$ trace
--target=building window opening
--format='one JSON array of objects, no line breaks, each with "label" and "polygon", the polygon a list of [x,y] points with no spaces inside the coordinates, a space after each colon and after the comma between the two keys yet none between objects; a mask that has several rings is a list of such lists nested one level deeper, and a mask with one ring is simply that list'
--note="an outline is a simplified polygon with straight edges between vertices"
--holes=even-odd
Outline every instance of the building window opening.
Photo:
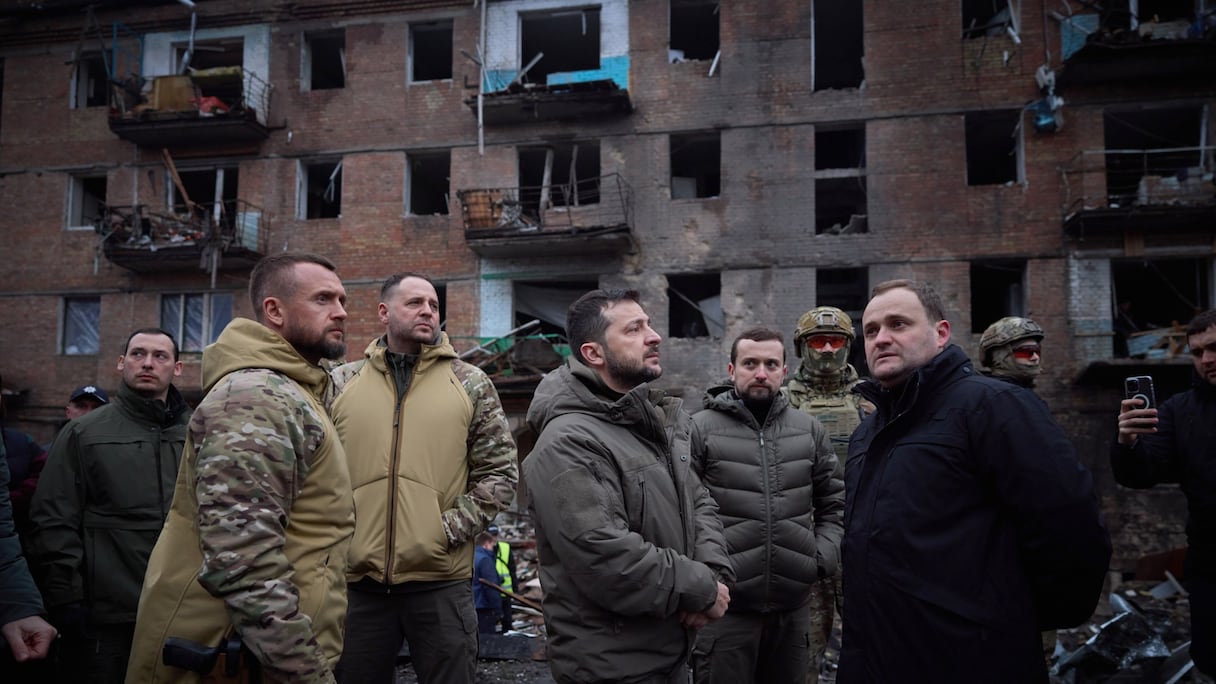
[{"label": "building window opening", "polygon": [[1024,282],[1026,267],[1026,260],[993,260],[972,262],[970,268],[971,325],[973,333],[979,334],[995,321],[1007,316],[1025,316]]},{"label": "building window opening", "polygon": [[702,0],[672,0],[670,7],[670,17],[669,54],[671,63],[689,60],[712,60],[719,52],[719,2]]},{"label": "building window opening", "polygon": [[411,153],[407,154],[407,200],[406,213],[414,215],[448,215],[449,209],[451,156],[449,151]]},{"label": "building window opening", "polygon": [[669,336],[673,338],[722,338],[725,330],[724,316],[721,304],[721,278],[719,273],[704,274],[675,274],[667,276],[668,283],[669,317],[668,324]]},{"label": "building window opening", "polygon": [[410,82],[421,82],[451,79],[453,58],[453,26],[451,21],[410,24],[409,39]]},{"label": "building window opening", "polygon": [[64,355],[94,355],[100,352],[99,338],[100,298],[91,297],[89,298],[68,298],[64,299],[61,343],[61,350]]},{"label": "building window opening", "polygon": [[73,75],[71,108],[77,109],[107,106],[109,102],[109,78],[106,71],[104,59],[100,53],[84,53],[77,61]]},{"label": "building window opening", "polygon": [[817,91],[833,89],[859,88],[864,80],[863,49],[863,2],[832,0],[818,0],[813,3],[813,48],[812,57],[813,89]]},{"label": "building window opening", "polygon": [[72,176],[69,183],[67,229],[72,230],[94,230],[103,214],[106,200],[107,188],[107,176]]},{"label": "building window opening", "polygon": [[967,184],[972,186],[1016,183],[1020,181],[1021,159],[1021,110],[1003,111],[973,112],[965,115],[965,132],[967,171]]},{"label": "building window opening", "polygon": [[[195,169],[179,169],[178,175],[182,185],[180,190],[171,178],[167,181],[168,203],[172,212],[181,215],[189,215],[197,218],[206,217],[206,222],[232,229],[235,225],[237,211],[238,168],[225,168]],[[181,193],[184,188],[185,196]]]},{"label": "building window opening", "polygon": [[529,335],[555,336],[565,339],[566,333],[566,316],[570,305],[582,295],[599,287],[597,280],[564,280],[560,281],[517,281],[513,283],[513,325],[517,328],[537,319],[540,323],[537,329],[528,331]]},{"label": "building window opening", "polygon": [[1115,356],[1121,357],[1146,355],[1162,341],[1160,336],[1142,334],[1147,331],[1188,324],[1197,313],[1212,307],[1213,303],[1210,294],[1210,282],[1211,262],[1206,259],[1162,259],[1115,260],[1111,262],[1112,290],[1112,315]]},{"label": "building window opening", "polygon": [[546,210],[555,207],[573,207],[598,203],[600,199],[600,147],[598,141],[591,141],[540,147],[527,147],[519,149],[520,202],[526,215],[541,217]]},{"label": "building window opening", "polygon": [[964,39],[979,38],[1002,35],[1013,26],[1013,19],[1008,0],[962,0],[962,35]]},{"label": "building window opening", "polygon": [[817,128],[815,135],[815,180],[816,234],[851,234],[868,232],[865,172],[865,126],[850,126],[845,128]]},{"label": "building window opening", "polygon": [[183,74],[191,70],[199,71],[214,68],[243,66],[244,42],[242,38],[208,41],[196,41],[192,51],[187,44],[179,44],[175,46],[177,73]]},{"label": "building window opening", "polygon": [[719,196],[721,187],[721,148],[720,133],[715,132],[670,136],[671,191],[672,199],[706,198]]},{"label": "building window opening", "polygon": [[161,328],[173,334],[182,352],[201,352],[206,345],[213,343],[231,320],[233,297],[231,293],[203,293],[191,294],[161,295]]},{"label": "building window opening", "polygon": [[346,71],[345,31],[310,34],[305,35],[303,56],[304,90],[340,89],[345,87]]},{"label": "building window opening", "polygon": [[594,70],[600,69],[600,11],[597,7],[570,11],[520,15],[521,29],[521,68],[525,67],[539,55],[543,55],[527,72],[523,80],[533,83],[547,84],[548,74]]},{"label": "building window opening", "polygon": [[816,269],[816,306],[834,306],[846,312],[852,319],[857,337],[850,349],[848,362],[863,376],[868,375],[868,367],[865,361],[864,345],[860,341],[861,316],[869,299],[868,274],[865,268]]},{"label": "building window opening", "polygon": [[1204,188],[1203,176],[1212,174],[1212,152],[1204,149],[1203,107],[1174,107],[1126,111],[1108,111],[1104,113],[1104,144],[1106,150],[1118,150],[1105,153],[1105,165],[1108,200],[1118,206],[1163,204],[1192,199],[1211,199],[1211,183]]},{"label": "building window opening", "polygon": [[298,193],[299,201],[298,218],[309,219],[338,218],[341,214],[342,161],[326,161],[301,164]]}]

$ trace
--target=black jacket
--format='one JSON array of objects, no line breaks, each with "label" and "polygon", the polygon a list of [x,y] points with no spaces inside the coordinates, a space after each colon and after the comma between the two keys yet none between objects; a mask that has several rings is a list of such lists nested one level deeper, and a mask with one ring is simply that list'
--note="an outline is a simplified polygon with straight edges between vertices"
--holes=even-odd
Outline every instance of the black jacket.
[{"label": "black jacket", "polygon": [[1116,481],[1125,486],[1146,489],[1160,483],[1179,483],[1187,499],[1189,516],[1187,523],[1188,551],[1186,573],[1189,578],[1192,574],[1216,580],[1216,388],[1195,373],[1191,390],[1172,396],[1160,405],[1158,412],[1158,431],[1154,434],[1141,435],[1132,448],[1124,447],[1116,441],[1112,448],[1111,461]]},{"label": "black jacket", "polygon": [[884,392],[871,380],[858,390],[877,405],[877,412],[864,421],[851,440],[846,470],[844,635],[838,682],[1004,682],[1022,684],[1047,681],[1039,630],[1077,625],[1092,615],[1111,556],[1109,537],[1100,519],[1091,475],[1077,460],[1072,445],[1033,392],[977,374],[961,349],[951,344],[900,387]]},{"label": "black jacket", "polygon": [[790,406],[783,392],[776,395],[762,427],[729,384],[708,390],[704,409],[693,416],[692,462],[717,503],[736,580],[731,590],[731,612],[778,612],[796,609],[809,600],[811,587],[818,578],[835,574],[838,564],[844,501],[844,483],[834,475],[838,464],[825,428],[814,418]]}]

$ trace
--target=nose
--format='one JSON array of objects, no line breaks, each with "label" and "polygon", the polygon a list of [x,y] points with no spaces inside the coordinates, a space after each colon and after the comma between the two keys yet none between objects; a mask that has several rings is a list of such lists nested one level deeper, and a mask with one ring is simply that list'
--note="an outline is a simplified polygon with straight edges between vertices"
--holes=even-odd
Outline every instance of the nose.
[{"label": "nose", "polygon": [[647,335],[645,338],[645,344],[648,346],[656,346],[660,344],[662,340],[661,336],[652,328],[648,326],[647,329]]},{"label": "nose", "polygon": [[339,320],[345,320],[348,315],[343,303],[339,302],[338,301],[337,305],[337,310],[333,313],[332,318]]}]

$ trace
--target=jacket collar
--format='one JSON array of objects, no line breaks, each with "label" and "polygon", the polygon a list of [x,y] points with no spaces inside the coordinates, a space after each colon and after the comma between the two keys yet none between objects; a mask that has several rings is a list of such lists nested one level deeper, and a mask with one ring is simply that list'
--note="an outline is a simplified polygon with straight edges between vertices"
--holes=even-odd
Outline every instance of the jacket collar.
[{"label": "jacket collar", "polygon": [[[418,356],[416,370],[421,370],[443,359],[454,359],[458,357],[450,342],[446,332],[441,332],[435,344],[424,344]],[[364,355],[368,362],[380,372],[388,372],[386,357],[387,351],[387,334],[386,334],[372,340],[365,349]]]},{"label": "jacket collar", "polygon": [[177,419],[188,407],[176,386],[170,385],[165,401],[145,397],[132,389],[124,382],[120,384],[115,397],[115,402],[122,411],[134,420],[158,426],[166,426],[174,423]]},{"label": "jacket collar", "polygon": [[882,414],[889,416],[899,415],[916,404],[922,395],[928,399],[940,391],[942,387],[960,377],[975,374],[971,359],[956,345],[951,343],[926,364],[918,369],[901,385],[887,389],[882,387],[876,380],[869,379],[858,385],[855,391],[874,403]]}]

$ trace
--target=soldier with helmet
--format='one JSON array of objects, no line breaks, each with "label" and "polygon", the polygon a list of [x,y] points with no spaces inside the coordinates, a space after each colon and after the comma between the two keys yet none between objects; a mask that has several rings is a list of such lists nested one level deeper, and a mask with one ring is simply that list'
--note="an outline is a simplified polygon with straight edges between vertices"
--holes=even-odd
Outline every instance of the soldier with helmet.
[{"label": "soldier with helmet", "polygon": [[983,373],[1033,390],[1036,377],[1041,373],[1041,342],[1044,336],[1043,328],[1029,318],[1010,316],[1000,319],[989,326],[983,333],[980,340]]},{"label": "soldier with helmet", "polygon": [[[794,335],[795,353],[802,359],[798,369],[788,384],[787,392],[792,405],[819,420],[827,431],[838,461],[838,477],[843,477],[849,439],[864,417],[873,411],[873,405],[850,390],[861,380],[854,367],[847,362],[855,333],[851,318],[838,307],[818,306],[805,313],[799,320]],[[819,581],[812,590],[811,605],[811,648],[813,659],[807,682],[812,684],[818,681],[819,670],[833,626],[834,613],[840,613],[842,600],[841,574],[838,570],[837,575]]]}]

